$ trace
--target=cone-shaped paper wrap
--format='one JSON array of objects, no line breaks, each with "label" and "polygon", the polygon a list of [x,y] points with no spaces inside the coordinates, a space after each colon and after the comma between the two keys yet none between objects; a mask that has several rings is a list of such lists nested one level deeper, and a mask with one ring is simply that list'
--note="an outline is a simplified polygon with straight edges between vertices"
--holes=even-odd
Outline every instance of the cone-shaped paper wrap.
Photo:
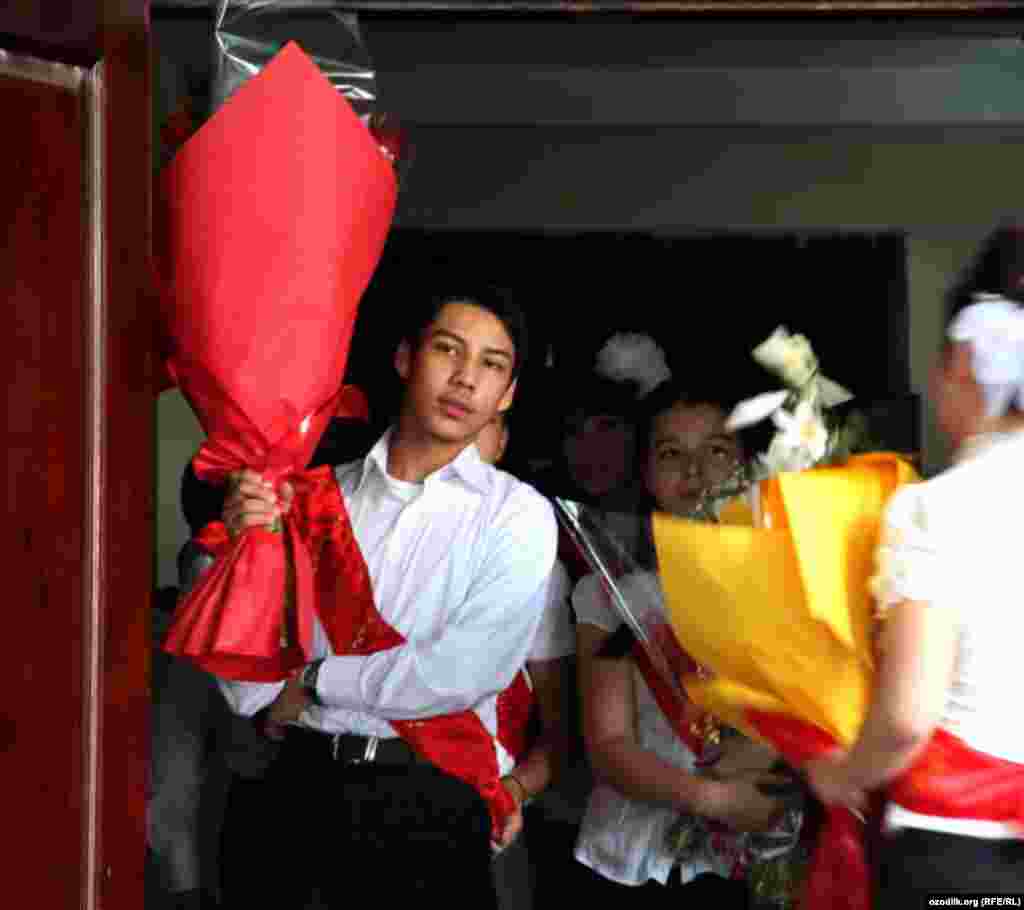
[{"label": "cone-shaped paper wrap", "polygon": [[883,508],[895,488],[915,478],[912,467],[894,455],[857,456],[843,466],[780,475],[760,485],[760,505],[766,527],[717,526],[656,515],[654,529],[661,577],[674,630],[683,648],[714,674],[714,679],[688,681],[688,693],[698,703],[752,735],[759,735],[744,718],[746,708],[787,713],[825,729],[840,743],[851,744],[859,730],[870,696],[872,603],[868,587]]},{"label": "cone-shaped paper wrap", "polygon": [[[779,475],[759,485],[760,527],[743,527],[739,510],[733,526],[709,526],[661,516],[655,518],[654,531],[662,580],[673,628],[683,648],[712,672],[712,678],[689,678],[685,683],[689,697],[712,713],[776,748],[795,766],[855,740],[870,703],[873,667],[871,643],[872,606],[869,585],[884,506],[896,487],[914,479],[913,468],[896,456],[881,454],[853,457],[846,465]],[[869,880],[859,823],[847,809],[829,806],[807,877],[801,906],[808,910],[869,910]]]},{"label": "cone-shaped paper wrap", "polygon": [[[160,180],[156,260],[171,374],[191,404],[208,436],[193,462],[199,478],[219,483],[231,472],[248,466],[276,484],[304,468],[330,418],[336,413],[357,306],[378,261],[393,215],[397,187],[393,170],[362,122],[309,58],[294,43],[286,46],[265,69],[240,88],[178,153]],[[295,528],[301,516],[286,524],[284,536],[254,529],[237,540],[180,606],[165,647],[215,672],[241,679],[279,678],[304,659],[314,606],[309,555]],[[287,591],[294,608],[287,651],[281,648]],[[294,560],[289,569],[286,545]]]}]

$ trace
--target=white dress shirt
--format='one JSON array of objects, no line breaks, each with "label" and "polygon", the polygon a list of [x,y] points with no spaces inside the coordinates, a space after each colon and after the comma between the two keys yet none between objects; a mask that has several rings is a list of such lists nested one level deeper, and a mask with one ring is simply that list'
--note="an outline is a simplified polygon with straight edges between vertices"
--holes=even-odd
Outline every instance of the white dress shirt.
[{"label": "white dress shirt", "polygon": [[[1020,517],[1024,512],[1024,486],[1021,482],[1021,467],[1024,463],[1024,432],[980,439],[954,467],[930,480],[899,489],[888,504],[883,528],[876,593],[882,610],[900,608],[895,605],[905,600],[927,602],[932,609],[951,610],[959,632],[954,673],[940,725],[977,751],[1024,764],[1024,724],[1020,723],[1018,682],[1024,627],[1024,613],[1021,608],[1021,552]],[[1020,837],[1010,825],[989,821],[941,818],[914,813],[892,804],[887,820],[890,827],[915,827],[971,836],[1001,838]]]},{"label": "white dress shirt", "polygon": [[[314,630],[314,658],[325,658],[316,688],[325,706],[309,706],[301,723],[319,731],[395,737],[389,719],[422,719],[472,708],[493,735],[497,728],[495,700],[527,660],[547,601],[557,546],[556,523],[551,505],[532,487],[484,463],[472,444],[454,460],[417,484],[396,480],[387,473],[390,430],[364,458],[335,469],[356,538],[369,570],[375,603],[383,619],[406,639],[403,645],[366,656],[335,656],[318,620]],[[245,683],[221,680],[221,688],[235,712],[249,716],[272,703],[284,683]]]},{"label": "white dress shirt", "polygon": [[575,655],[575,632],[572,622],[570,597],[572,593],[572,585],[570,577],[561,561],[555,561],[545,606],[539,626],[528,656],[528,661],[544,662]]}]

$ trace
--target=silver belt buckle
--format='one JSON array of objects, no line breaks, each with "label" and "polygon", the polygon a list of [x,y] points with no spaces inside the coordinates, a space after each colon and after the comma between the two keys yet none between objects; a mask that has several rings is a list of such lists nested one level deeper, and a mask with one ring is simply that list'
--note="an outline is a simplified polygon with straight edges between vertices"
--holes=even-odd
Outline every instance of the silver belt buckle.
[{"label": "silver belt buckle", "polygon": [[360,763],[365,762],[370,763],[374,762],[379,740],[379,737],[375,736],[368,737],[366,746],[363,757]]},{"label": "silver belt buckle", "polygon": [[[363,755],[360,757],[351,759],[347,764],[356,765],[374,762],[380,737],[374,736],[368,736]],[[349,734],[335,734],[332,738],[332,757],[336,762],[339,758],[340,746],[341,737]]]}]

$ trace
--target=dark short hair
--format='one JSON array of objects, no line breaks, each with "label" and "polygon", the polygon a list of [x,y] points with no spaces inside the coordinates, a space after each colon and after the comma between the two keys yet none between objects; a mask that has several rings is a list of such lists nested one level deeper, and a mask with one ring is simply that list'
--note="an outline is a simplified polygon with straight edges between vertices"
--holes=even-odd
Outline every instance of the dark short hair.
[{"label": "dark short hair", "polygon": [[505,292],[490,286],[479,286],[433,297],[424,306],[420,307],[407,326],[402,338],[414,349],[418,349],[428,328],[438,317],[443,308],[449,304],[468,304],[488,311],[501,322],[513,343],[514,353],[512,377],[518,376],[528,356],[528,336],[526,319],[523,310]]}]

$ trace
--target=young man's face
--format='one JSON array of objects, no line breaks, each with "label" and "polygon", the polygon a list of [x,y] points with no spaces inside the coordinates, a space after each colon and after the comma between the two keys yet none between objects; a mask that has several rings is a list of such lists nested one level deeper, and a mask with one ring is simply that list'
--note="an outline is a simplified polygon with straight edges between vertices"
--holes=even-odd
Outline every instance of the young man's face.
[{"label": "young man's face", "polygon": [[403,412],[416,420],[424,432],[440,443],[469,443],[498,413],[510,407],[515,391],[514,371],[515,353],[513,342],[501,321],[488,310],[468,303],[449,303],[442,308],[437,317],[425,330],[416,351],[403,342],[396,355],[396,369],[406,383]]},{"label": "young man's face", "polygon": [[476,443],[482,460],[492,465],[498,464],[503,457],[508,444],[509,434],[508,427],[503,417],[498,417],[493,420],[482,429],[477,438]]}]

